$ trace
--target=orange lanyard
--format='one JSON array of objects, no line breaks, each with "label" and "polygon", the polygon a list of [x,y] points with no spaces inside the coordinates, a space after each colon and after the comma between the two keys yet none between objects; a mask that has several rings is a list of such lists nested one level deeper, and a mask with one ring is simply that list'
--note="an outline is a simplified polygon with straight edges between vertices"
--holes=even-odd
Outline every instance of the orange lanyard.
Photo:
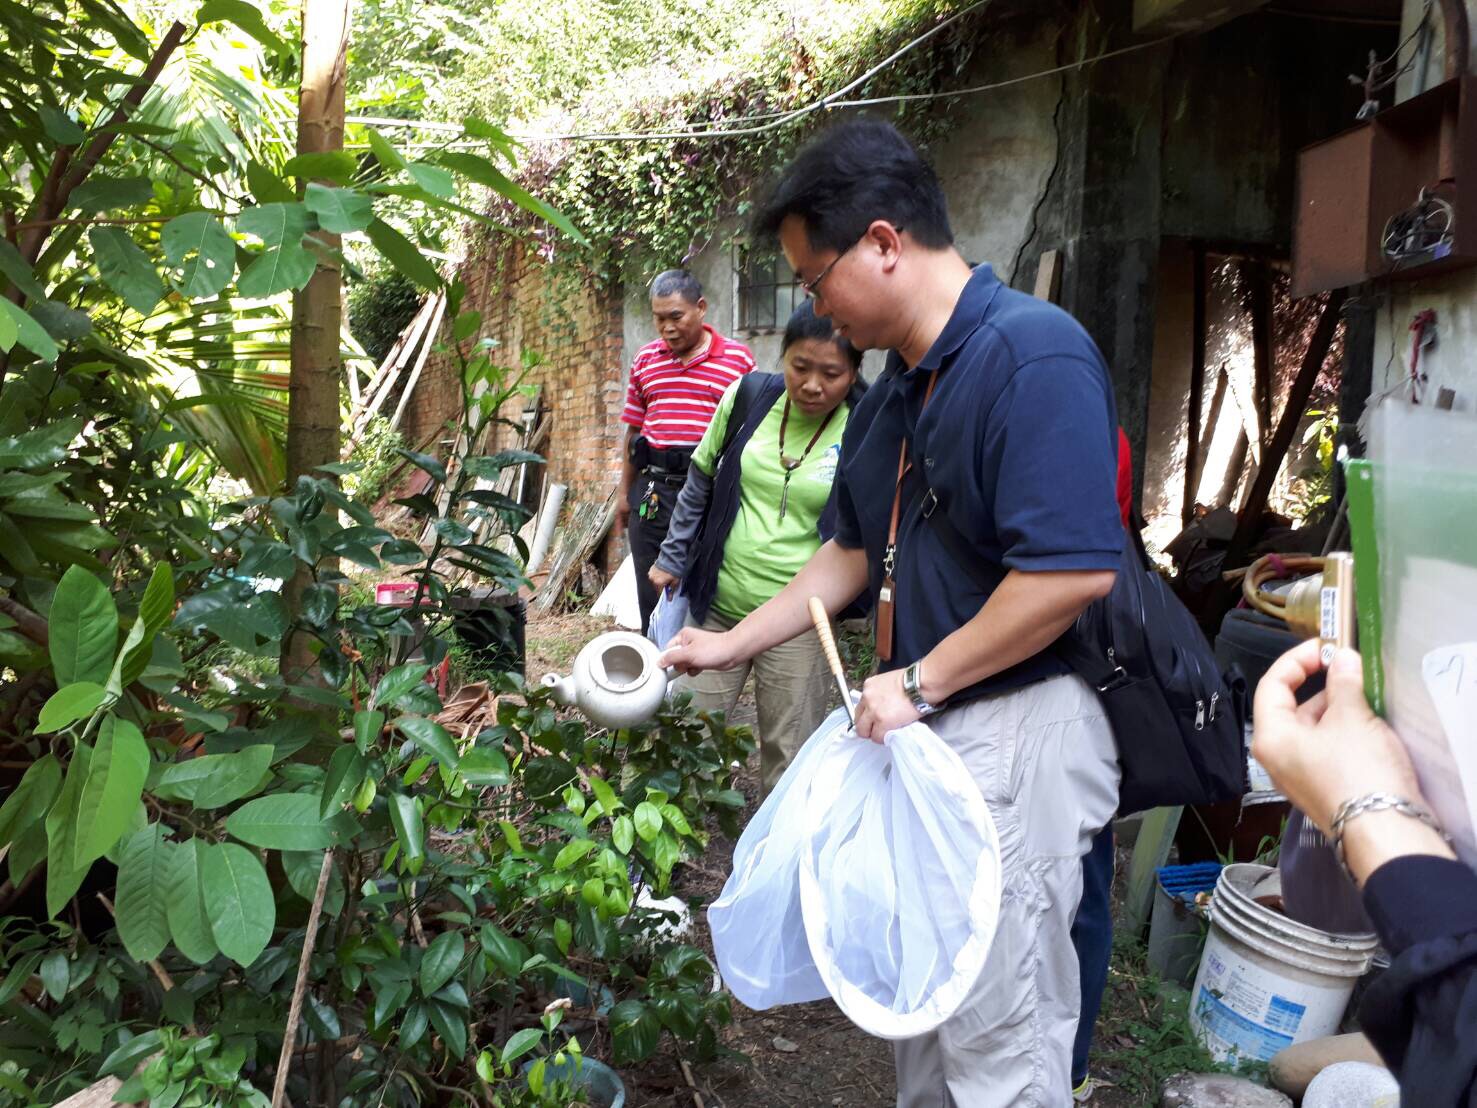
[{"label": "orange lanyard", "polygon": [[[904,434],[900,447],[898,469],[892,505],[888,537],[883,559],[884,575],[879,592],[875,625],[875,653],[882,661],[890,661],[893,654],[893,636],[896,587],[894,573],[903,483],[911,468],[908,458],[909,435]],[[937,370],[933,370],[930,376],[919,417],[931,397],[937,378]]]}]

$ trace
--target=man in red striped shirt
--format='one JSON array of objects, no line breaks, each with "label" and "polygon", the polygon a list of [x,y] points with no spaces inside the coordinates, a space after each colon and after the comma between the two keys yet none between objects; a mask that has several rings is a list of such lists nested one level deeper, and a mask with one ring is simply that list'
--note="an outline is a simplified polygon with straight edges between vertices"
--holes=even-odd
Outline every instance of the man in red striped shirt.
[{"label": "man in red striped shirt", "polygon": [[614,525],[616,535],[628,528],[635,567],[643,631],[657,602],[657,590],[646,578],[665,538],[677,496],[684,482],[691,453],[703,436],[723,394],[734,381],[755,367],[749,348],[725,338],[704,322],[707,305],[698,279],[684,270],[669,270],[655,277],[650,290],[650,304],[659,339],[641,348],[633,362],[622,421],[628,425],[626,452]]}]

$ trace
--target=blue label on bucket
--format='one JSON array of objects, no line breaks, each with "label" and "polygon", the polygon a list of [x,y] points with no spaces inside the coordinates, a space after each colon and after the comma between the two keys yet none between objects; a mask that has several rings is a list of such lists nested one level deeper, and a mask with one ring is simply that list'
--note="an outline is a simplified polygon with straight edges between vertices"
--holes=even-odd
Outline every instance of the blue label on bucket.
[{"label": "blue label on bucket", "polygon": [[1234,1010],[1221,999],[1202,986],[1197,1001],[1197,1013],[1206,1031],[1243,1057],[1266,1061],[1282,1049],[1292,1044],[1294,1035],[1305,1011],[1304,1006],[1295,1004],[1277,996],[1273,997],[1265,1025],[1257,1024]]},{"label": "blue label on bucket", "polygon": [[1284,1031],[1294,1036],[1306,1011],[1305,1005],[1295,1003],[1281,996],[1274,995],[1271,999],[1267,1016],[1265,1022],[1268,1027],[1280,1031]]}]

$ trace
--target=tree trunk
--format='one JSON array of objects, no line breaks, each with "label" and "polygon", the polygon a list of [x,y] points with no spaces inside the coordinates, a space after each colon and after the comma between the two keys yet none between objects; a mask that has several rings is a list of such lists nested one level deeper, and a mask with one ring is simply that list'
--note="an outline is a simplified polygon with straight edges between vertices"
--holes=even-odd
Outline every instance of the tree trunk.
[{"label": "tree trunk", "polygon": [[[339,462],[341,357],[342,281],[338,262],[330,255],[340,250],[341,237],[321,231],[315,233],[325,249],[318,252],[317,269],[308,284],[294,296],[292,326],[286,461],[289,492],[301,475],[312,474],[317,466]],[[303,154],[339,150],[343,147],[346,61],[350,0],[302,0],[302,77],[299,100],[297,153]],[[309,639],[299,633],[284,640],[282,659],[283,676],[293,680],[313,664]],[[312,579],[301,565],[284,593],[289,613],[295,617],[303,591]]]}]

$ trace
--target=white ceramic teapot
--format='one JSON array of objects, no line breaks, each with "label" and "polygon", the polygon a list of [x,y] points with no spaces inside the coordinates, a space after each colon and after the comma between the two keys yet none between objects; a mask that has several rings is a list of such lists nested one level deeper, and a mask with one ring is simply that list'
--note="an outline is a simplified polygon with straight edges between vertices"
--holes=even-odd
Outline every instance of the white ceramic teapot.
[{"label": "white ceramic teapot", "polygon": [[592,722],[610,728],[630,727],[647,721],[655,714],[667,693],[669,681],[677,675],[675,669],[665,671],[657,664],[662,651],[643,636],[627,631],[613,631],[599,635],[585,646],[575,658],[572,673],[565,678],[551,672],[542,678],[542,684],[551,689],[558,704],[577,706]]}]

